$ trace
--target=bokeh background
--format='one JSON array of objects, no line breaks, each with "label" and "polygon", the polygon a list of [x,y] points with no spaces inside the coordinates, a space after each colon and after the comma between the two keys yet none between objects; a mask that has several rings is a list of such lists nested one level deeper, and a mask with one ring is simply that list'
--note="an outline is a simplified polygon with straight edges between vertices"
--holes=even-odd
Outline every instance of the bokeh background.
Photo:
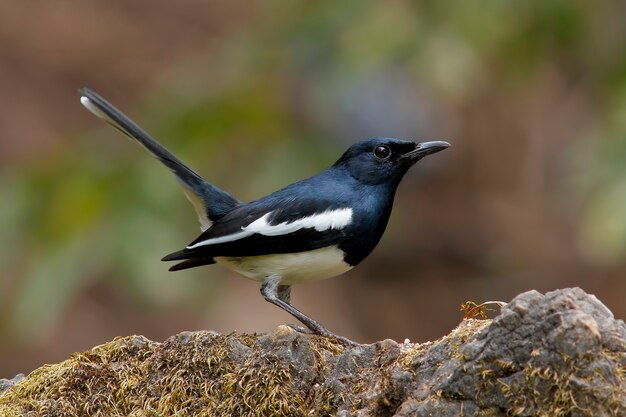
[{"label": "bokeh background", "polygon": [[170,274],[160,257],[189,243],[200,232],[194,213],[171,174],[140,148],[82,109],[76,89],[88,85],[117,105],[209,180],[247,201],[329,166],[350,143],[371,136],[449,140],[453,147],[419,163],[400,185],[389,229],[375,252],[356,269],[339,278],[296,286],[293,295],[294,304],[336,332],[365,343],[385,339],[425,341],[444,335],[461,320],[459,305],[465,301],[508,300],[522,291],[578,286],[598,296],[619,318],[626,316],[626,3],[614,1],[390,1],[326,2],[273,0],[254,2],[140,0],[0,2],[0,377],[11,377],[122,335],[141,334],[158,341],[185,330],[268,332],[294,319],[261,299],[258,285],[217,266]]}]

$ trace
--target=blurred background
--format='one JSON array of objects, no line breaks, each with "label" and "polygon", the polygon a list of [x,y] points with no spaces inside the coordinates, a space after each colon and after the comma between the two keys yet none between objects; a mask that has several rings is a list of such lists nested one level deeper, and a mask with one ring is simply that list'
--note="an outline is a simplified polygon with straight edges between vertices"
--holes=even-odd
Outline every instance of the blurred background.
[{"label": "blurred background", "polygon": [[431,1],[296,2],[281,0],[254,2],[138,0],[82,1],[1,1],[0,7],[0,377],[11,377],[122,335],[141,334],[158,341],[185,330],[268,332],[295,319],[261,299],[259,285],[217,266],[170,274],[159,258],[186,245],[200,233],[195,214],[171,174],[139,147],[80,107],[77,89],[86,85],[106,97],[212,182],[243,200],[252,200],[331,165],[355,140],[376,136],[449,141],[453,147],[418,163],[400,185],[388,231],[373,254],[354,270],[336,279],[295,286],[292,303],[333,331],[364,343],[385,339],[427,341],[448,333],[463,317],[458,305],[466,301],[509,300],[520,292],[578,286],[598,296],[621,319],[626,313],[626,2],[553,0],[473,2]]}]

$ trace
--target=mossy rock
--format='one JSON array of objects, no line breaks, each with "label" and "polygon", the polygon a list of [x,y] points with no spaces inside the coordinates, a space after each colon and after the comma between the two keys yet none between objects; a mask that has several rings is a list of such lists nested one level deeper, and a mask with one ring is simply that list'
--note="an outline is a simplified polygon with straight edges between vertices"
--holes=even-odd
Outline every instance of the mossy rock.
[{"label": "mossy rock", "polygon": [[335,341],[317,336],[303,336],[282,325],[273,335],[221,334],[203,331],[181,333],[160,344],[140,336],[124,337],[75,355],[62,363],[43,366],[0,393],[0,416],[332,416],[368,415],[381,416],[442,416],[471,415],[498,416],[626,416],[626,326],[595,298],[578,289],[565,289],[543,295],[533,291],[518,296],[493,320],[465,320],[448,335],[436,341],[419,344],[388,341],[348,348]]}]

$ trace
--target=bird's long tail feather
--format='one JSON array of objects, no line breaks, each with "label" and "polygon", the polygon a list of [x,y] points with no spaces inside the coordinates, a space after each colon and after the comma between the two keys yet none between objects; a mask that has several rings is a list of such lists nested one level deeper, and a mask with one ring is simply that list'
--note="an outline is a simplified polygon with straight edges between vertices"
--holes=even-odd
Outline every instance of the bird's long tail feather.
[{"label": "bird's long tail feather", "polygon": [[165,165],[175,174],[178,181],[185,189],[185,193],[197,212],[203,230],[207,229],[214,221],[239,204],[238,200],[226,192],[205,181],[202,177],[184,163],[129,118],[99,95],[88,88],[79,89],[81,96],[80,100],[84,107],[110,125],[145,147],[148,151]]}]

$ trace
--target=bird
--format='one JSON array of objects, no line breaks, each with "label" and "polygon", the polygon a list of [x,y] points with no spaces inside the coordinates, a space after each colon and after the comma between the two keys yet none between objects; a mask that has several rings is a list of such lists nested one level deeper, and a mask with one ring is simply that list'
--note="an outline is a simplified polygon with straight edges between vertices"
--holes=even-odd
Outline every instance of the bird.
[{"label": "bird", "polygon": [[360,141],[350,146],[334,164],[317,174],[301,180],[251,202],[240,201],[227,192],[210,183],[184,163],[123,113],[95,92],[87,88],[80,88],[80,102],[86,109],[141,145],[173,172],[199,217],[202,233],[184,248],[164,256],[162,261],[178,261],[168,270],[177,271],[217,263],[261,284],[261,293],[265,300],[288,312],[305,326],[290,325],[296,331],[334,338],[348,345],[357,345],[352,340],[333,333],[291,305],[291,287],[298,283],[329,278],[345,273],[363,261],[380,241],[389,220],[396,190],[406,172],[423,157],[446,149],[451,145],[444,141],[416,142],[384,137],[377,137]]}]

